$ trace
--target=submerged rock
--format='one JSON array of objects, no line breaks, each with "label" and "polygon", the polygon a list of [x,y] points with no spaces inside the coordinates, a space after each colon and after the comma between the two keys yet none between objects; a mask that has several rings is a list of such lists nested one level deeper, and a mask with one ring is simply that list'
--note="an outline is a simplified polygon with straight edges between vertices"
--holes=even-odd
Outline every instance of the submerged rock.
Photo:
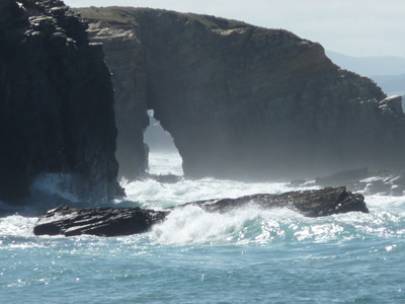
[{"label": "submerged rock", "polygon": [[400,109],[400,97],[390,98],[371,80],[340,68],[331,62],[321,45],[301,38],[288,31],[256,27],[242,22],[207,16],[149,9],[116,7],[104,8],[91,7],[78,10],[90,22],[89,31],[91,40],[104,43],[107,63],[112,71],[116,100],[116,116],[118,128],[118,156],[121,174],[132,178],[146,169],[147,151],[142,141],[143,133],[148,124],[147,109],[153,109],[156,118],[171,135],[183,159],[183,170],[186,176],[193,177],[211,176],[238,179],[295,179],[326,175],[336,171],[359,167],[379,168],[405,168],[405,115]]},{"label": "submerged rock", "polygon": [[[106,208],[82,209],[67,207],[61,207],[47,212],[39,221],[34,230],[35,235],[59,235],[72,236],[84,234],[102,236],[114,236],[136,234],[146,232],[154,225],[163,221],[170,211],[159,211],[136,208]],[[282,194],[260,194],[231,199],[210,200],[188,203],[175,208],[183,208],[191,205],[198,206],[209,212],[226,212],[236,208],[246,207],[251,204],[257,205],[263,209],[276,208],[288,208],[310,217],[316,217],[349,212],[368,212],[363,196],[347,192],[345,187],[298,192],[290,192]]]}]

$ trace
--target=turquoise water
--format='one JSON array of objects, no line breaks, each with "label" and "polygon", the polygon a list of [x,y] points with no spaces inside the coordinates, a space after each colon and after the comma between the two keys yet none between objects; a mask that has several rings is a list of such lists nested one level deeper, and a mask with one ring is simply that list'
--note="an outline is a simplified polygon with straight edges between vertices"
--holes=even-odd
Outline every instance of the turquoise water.
[{"label": "turquoise water", "polygon": [[[0,219],[0,303],[230,303],[405,303],[405,197],[388,197],[375,195],[366,197],[371,214],[352,213],[316,219],[310,219],[288,210],[262,210],[253,206],[222,215],[209,214],[193,206],[173,212],[166,221],[144,235],[115,238],[104,238],[85,236],[72,238],[56,237],[34,237],[31,232],[36,219],[16,215]],[[195,181],[183,181],[170,185],[163,185],[151,180],[125,184],[129,197],[138,200],[141,205],[157,208],[171,206],[190,200],[213,197],[232,196],[265,191],[276,193],[291,189],[285,184],[250,184],[210,179]],[[166,165],[169,171],[176,171],[176,161],[159,156],[154,161],[161,166]]]}]

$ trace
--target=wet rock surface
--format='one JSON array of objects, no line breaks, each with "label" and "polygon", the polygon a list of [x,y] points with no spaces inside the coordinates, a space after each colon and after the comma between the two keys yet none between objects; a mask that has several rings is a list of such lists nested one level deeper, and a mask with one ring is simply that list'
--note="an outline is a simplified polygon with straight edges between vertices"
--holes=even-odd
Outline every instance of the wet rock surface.
[{"label": "wet rock surface", "polygon": [[405,117],[400,108],[400,97],[388,98],[376,84],[369,79],[341,69],[330,61],[319,44],[300,38],[287,31],[266,29],[231,20],[212,17],[159,10],[115,7],[101,9],[92,7],[78,10],[90,23],[89,31],[92,41],[104,43],[107,63],[112,71],[116,98],[116,114],[119,132],[118,143],[118,159],[122,167],[122,175],[132,177],[139,175],[146,168],[147,152],[142,140],[142,134],[148,123],[146,109],[153,109],[163,128],[170,132],[183,159],[183,171],[187,177],[209,176],[247,180],[256,179],[285,179],[321,176],[342,170],[359,167],[380,168],[405,168]]},{"label": "wet rock surface", "polygon": [[104,208],[82,209],[67,207],[61,207],[56,209],[48,211],[46,215],[42,217],[34,229],[35,235],[57,235],[74,236],[83,234],[101,236],[115,236],[136,234],[145,232],[150,229],[152,225],[162,221],[168,213],[166,212],[140,209],[141,208]]},{"label": "wet rock surface", "polygon": [[60,174],[69,175],[72,179],[71,190],[83,201],[107,201],[122,193],[116,180],[118,165],[114,157],[116,132],[113,109],[113,91],[109,72],[104,62],[102,46],[89,42],[86,31],[87,26],[60,0],[0,0],[0,138],[1,142],[0,157],[0,200],[16,204],[29,195],[32,183],[41,174]]},{"label": "wet rock surface", "polygon": [[[67,207],[61,207],[47,212],[39,221],[33,230],[36,235],[59,235],[72,236],[84,234],[100,236],[114,236],[136,234],[148,231],[155,224],[162,222],[171,211],[159,211],[136,208],[105,208],[83,209]],[[210,200],[188,203],[175,208],[183,208],[191,205],[200,207],[209,212],[226,212],[236,208],[248,207],[250,205],[257,205],[264,209],[277,208],[288,208],[310,217],[316,217],[349,212],[368,212],[363,196],[347,192],[345,187],[298,192],[291,192],[278,195],[274,194],[260,194],[231,199]]]},{"label": "wet rock surface", "polygon": [[356,211],[368,213],[368,211],[362,195],[348,192],[344,186],[337,188],[327,188],[320,190],[299,191],[289,192],[282,194],[261,194],[246,196],[234,199],[209,200],[205,201],[191,203],[187,204],[195,205],[199,206],[208,211],[213,212],[226,212],[232,209],[248,206],[250,204],[257,205],[265,209],[272,208],[288,208],[301,213],[306,216],[311,217],[328,216],[334,214],[344,213]]}]

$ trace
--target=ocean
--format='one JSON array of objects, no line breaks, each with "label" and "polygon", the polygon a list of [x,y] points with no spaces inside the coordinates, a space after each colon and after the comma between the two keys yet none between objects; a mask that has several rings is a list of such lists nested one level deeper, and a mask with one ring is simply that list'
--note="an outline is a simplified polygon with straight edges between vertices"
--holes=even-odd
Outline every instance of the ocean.
[{"label": "ocean", "polygon": [[[106,238],[89,236],[71,237],[35,237],[31,231],[37,219],[16,215],[0,218],[0,303],[14,304],[45,303],[123,304],[128,303],[199,303],[309,303],[362,303],[366,304],[405,303],[405,197],[373,195],[365,197],[371,214],[351,213],[320,218],[307,218],[290,210],[262,210],[253,206],[223,214],[207,213],[196,207],[191,206],[172,212],[166,221],[156,226],[146,234],[124,237]],[[257,193],[277,193],[314,187],[293,188],[287,183],[249,183],[207,178],[198,180],[183,179],[174,184],[163,184],[151,179],[133,182],[122,181],[129,199],[137,206],[159,209],[201,199],[233,197]],[[150,173],[168,173],[181,174],[181,159],[174,154],[152,153]]]}]

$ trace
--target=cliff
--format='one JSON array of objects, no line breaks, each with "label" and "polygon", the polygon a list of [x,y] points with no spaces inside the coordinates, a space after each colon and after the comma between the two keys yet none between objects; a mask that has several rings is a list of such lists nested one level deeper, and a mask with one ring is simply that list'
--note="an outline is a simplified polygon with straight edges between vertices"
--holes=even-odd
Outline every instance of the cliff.
[{"label": "cliff", "polygon": [[29,195],[32,183],[41,176],[54,175],[64,178],[71,193],[79,196],[81,200],[96,202],[110,200],[122,191],[116,181],[118,166],[114,156],[116,131],[113,108],[113,92],[109,72],[103,60],[102,46],[89,43],[86,32],[86,26],[59,0],[0,0],[0,138],[1,142],[0,157],[0,200],[16,203]]},{"label": "cliff", "polygon": [[405,95],[403,96],[402,97],[402,106],[405,113]]},{"label": "cliff", "polygon": [[405,118],[398,99],[389,99],[375,83],[368,79],[342,69],[331,62],[321,45],[300,38],[290,32],[256,27],[240,22],[205,16],[148,9],[114,7],[101,9],[92,7],[80,9],[80,14],[90,22],[89,33],[94,41],[104,42],[107,62],[114,76],[113,80],[116,92],[116,115],[119,133],[118,140],[118,158],[123,175],[133,177],[142,173],[147,163],[147,153],[142,140],[144,130],[148,124],[146,109],[153,109],[157,118],[165,129],[170,132],[182,157],[185,174],[193,177],[208,176],[242,178],[282,178],[319,175],[352,168],[365,167],[392,168],[405,167]]}]

